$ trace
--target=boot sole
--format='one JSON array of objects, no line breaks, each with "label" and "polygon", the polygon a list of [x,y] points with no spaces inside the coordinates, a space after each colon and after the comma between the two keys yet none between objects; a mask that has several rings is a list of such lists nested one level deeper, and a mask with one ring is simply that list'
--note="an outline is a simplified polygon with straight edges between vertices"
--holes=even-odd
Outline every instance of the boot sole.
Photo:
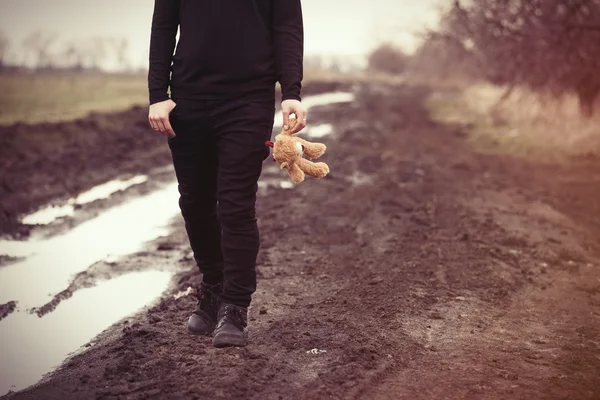
[{"label": "boot sole", "polygon": [[213,338],[213,345],[218,348],[229,347],[245,347],[247,344],[247,337],[243,337],[228,335],[219,334]]},{"label": "boot sole", "polygon": [[190,333],[196,336],[211,336],[214,330],[208,332],[204,331],[195,331],[188,327],[187,329],[189,333]]}]

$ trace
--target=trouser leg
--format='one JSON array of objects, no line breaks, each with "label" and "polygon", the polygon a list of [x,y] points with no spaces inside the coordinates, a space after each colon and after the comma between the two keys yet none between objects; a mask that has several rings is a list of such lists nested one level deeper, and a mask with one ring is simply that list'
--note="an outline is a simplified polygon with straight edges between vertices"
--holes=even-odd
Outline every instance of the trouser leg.
[{"label": "trouser leg", "polygon": [[211,125],[206,102],[185,100],[179,100],[171,116],[171,122],[177,137],[169,139],[169,145],[178,182],[178,187],[180,195],[179,203],[191,247],[197,264],[203,276],[203,281],[210,285],[222,282],[223,256],[221,248],[221,227],[218,216],[217,207],[217,186],[218,152],[216,137]]},{"label": "trouser leg", "polygon": [[215,111],[215,130],[218,140],[217,144],[219,160],[217,179],[217,193],[219,217],[222,229],[221,247],[224,259],[224,283],[222,301],[247,308],[250,303],[252,294],[256,291],[256,261],[260,245],[260,239],[255,210],[258,181],[262,171],[262,164],[271,152],[264,142],[271,138],[274,118],[274,101],[251,102],[240,100],[220,102]]}]

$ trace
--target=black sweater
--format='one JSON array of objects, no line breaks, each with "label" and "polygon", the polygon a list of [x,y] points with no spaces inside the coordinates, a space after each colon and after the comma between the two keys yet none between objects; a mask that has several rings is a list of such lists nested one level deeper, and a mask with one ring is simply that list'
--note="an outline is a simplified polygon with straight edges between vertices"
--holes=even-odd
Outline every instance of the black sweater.
[{"label": "black sweater", "polygon": [[[303,76],[303,25],[301,0],[155,0],[151,34],[148,83],[151,104],[169,99],[168,92],[169,85],[174,98],[214,99],[244,96],[273,96],[276,81],[280,82],[283,99],[300,99],[301,83]],[[175,54],[176,36],[179,27],[180,35]]]}]

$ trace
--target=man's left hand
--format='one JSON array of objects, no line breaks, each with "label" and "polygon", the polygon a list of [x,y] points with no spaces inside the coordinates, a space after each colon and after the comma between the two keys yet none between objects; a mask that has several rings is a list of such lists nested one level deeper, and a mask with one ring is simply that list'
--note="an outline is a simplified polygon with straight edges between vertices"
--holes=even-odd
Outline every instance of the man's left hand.
[{"label": "man's left hand", "polygon": [[307,110],[301,102],[297,100],[289,99],[291,100],[284,100],[281,104],[283,116],[283,120],[284,130],[289,130],[289,118],[291,114],[295,114],[297,121],[295,126],[292,131],[292,134],[299,132],[306,126],[307,122]]}]

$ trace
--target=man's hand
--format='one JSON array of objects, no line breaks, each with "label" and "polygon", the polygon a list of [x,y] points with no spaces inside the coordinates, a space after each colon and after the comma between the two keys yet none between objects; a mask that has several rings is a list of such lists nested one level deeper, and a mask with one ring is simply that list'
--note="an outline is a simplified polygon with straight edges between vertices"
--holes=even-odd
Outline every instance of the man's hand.
[{"label": "man's hand", "polygon": [[291,114],[295,114],[297,121],[295,126],[291,133],[294,134],[302,130],[306,126],[307,122],[307,110],[301,102],[297,100],[286,100],[281,103],[282,110],[283,116],[283,120],[284,130],[289,129],[289,118]]},{"label": "man's hand", "polygon": [[151,105],[149,109],[149,121],[152,128],[158,132],[171,138],[176,137],[174,130],[173,130],[169,120],[169,115],[171,111],[176,107],[176,103],[169,99],[165,101],[159,102]]}]

